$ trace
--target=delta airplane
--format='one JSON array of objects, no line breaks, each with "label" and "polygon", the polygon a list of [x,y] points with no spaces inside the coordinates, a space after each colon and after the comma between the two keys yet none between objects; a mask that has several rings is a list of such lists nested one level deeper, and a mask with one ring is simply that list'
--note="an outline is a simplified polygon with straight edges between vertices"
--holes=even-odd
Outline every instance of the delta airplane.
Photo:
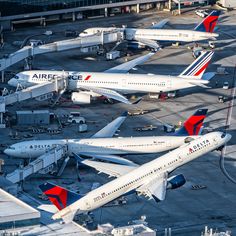
[{"label": "delta airplane", "polygon": [[[189,66],[178,76],[134,74],[123,74],[127,72],[127,66],[123,67],[126,63],[110,69],[104,72],[68,72],[68,90],[73,91],[80,91],[72,93],[72,102],[79,104],[90,104],[92,96],[104,96],[110,99],[114,99],[123,103],[131,104],[129,100],[121,94],[147,93],[159,93],[179,90],[196,86],[206,87],[210,80],[215,74],[210,72],[205,74],[204,73],[214,53],[211,51],[205,51]],[[34,70],[32,71],[26,71],[16,74],[13,78],[9,80],[8,84],[15,87],[19,84],[25,87],[32,86],[38,84],[43,84],[51,81],[57,77],[63,77],[64,71],[44,71]],[[142,58],[138,58],[133,61],[144,59],[154,54],[146,55]],[[133,65],[138,63],[133,63],[130,60],[129,69]]]},{"label": "delta airplane", "polygon": [[154,153],[166,151],[176,148],[193,139],[200,134],[203,123],[207,113],[207,109],[199,109],[185,121],[183,126],[171,136],[159,136],[137,137],[126,137],[112,138],[113,135],[126,118],[127,113],[124,114],[116,119],[90,138],[84,139],[71,139],[39,140],[25,141],[14,144],[3,151],[9,156],[20,158],[36,158],[44,154],[48,150],[59,145],[67,145],[68,155],[73,157],[74,154],[115,163],[133,165],[134,163],[117,155]]},{"label": "delta airplane", "polygon": [[185,42],[196,42],[206,40],[215,40],[219,36],[217,33],[213,33],[216,25],[221,11],[215,10],[192,30],[168,29],[162,29],[163,27],[168,21],[167,19],[161,21],[148,29],[124,28],[109,27],[105,28],[103,27],[89,28],[80,33],[80,37],[91,35],[102,32],[108,32],[112,31],[117,30],[124,32],[124,38],[129,41],[136,41],[140,43],[148,46],[152,48],[158,48],[160,47],[157,41]]},{"label": "delta airplane", "polygon": [[86,213],[103,206],[108,203],[121,196],[135,191],[139,194],[147,197],[156,201],[162,201],[166,198],[166,189],[174,189],[184,185],[186,181],[183,175],[181,174],[169,177],[169,174],[179,167],[201,156],[225,145],[230,139],[232,135],[219,132],[213,132],[202,136],[198,136],[198,138],[166,154],[140,166],[126,166],[122,165],[98,162],[98,161],[85,160],[78,158],[78,161],[83,164],[94,168],[99,171],[111,176],[117,177],[116,179],[82,196],[56,185],[50,183],[46,183],[39,186],[42,191],[54,205],[41,205],[39,208],[55,214],[51,217],[55,220],[62,219],[66,223],[71,222],[76,214],[81,214]]}]

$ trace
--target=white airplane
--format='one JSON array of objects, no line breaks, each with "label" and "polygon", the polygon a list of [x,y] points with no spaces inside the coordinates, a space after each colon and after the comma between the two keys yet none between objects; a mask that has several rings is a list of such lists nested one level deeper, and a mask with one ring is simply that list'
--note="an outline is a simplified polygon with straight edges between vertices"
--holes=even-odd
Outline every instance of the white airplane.
[{"label": "white airplane", "polygon": [[11,157],[24,158],[36,158],[46,153],[51,148],[62,145],[67,145],[68,155],[70,156],[79,155],[116,163],[133,165],[134,163],[126,159],[119,156],[120,155],[135,154],[154,153],[166,151],[176,148],[188,142],[200,134],[203,123],[207,113],[207,109],[199,109],[185,121],[183,126],[171,136],[159,136],[137,137],[132,137],[112,138],[113,135],[124,121],[128,113],[125,113],[121,116],[117,118],[95,134],[91,138],[81,139],[59,139],[23,141],[12,145],[3,151],[4,153]]},{"label": "white airplane", "polygon": [[185,184],[186,180],[182,174],[169,177],[169,174],[179,167],[207,153],[224,146],[230,139],[232,135],[219,132],[213,132],[202,136],[198,136],[198,138],[166,154],[140,166],[127,166],[100,162],[88,160],[78,160],[83,164],[94,168],[98,171],[117,178],[90,192],[83,196],[79,194],[75,193],[56,185],[50,183],[46,183],[39,186],[42,191],[56,207],[49,205],[41,205],[40,208],[46,211],[49,211],[55,214],[51,217],[55,220],[62,219],[66,223],[71,222],[76,214],[80,214],[89,212],[106,204],[123,195],[134,191],[149,198],[158,201],[163,201],[165,198],[167,189],[175,189]]},{"label": "white airplane", "polygon": [[[132,74],[123,74],[127,72],[127,64],[125,63],[116,67],[103,72],[68,72],[68,90],[73,91],[80,91],[72,93],[72,102],[79,104],[90,104],[92,96],[105,96],[105,97],[129,104],[131,104],[129,100],[121,94],[136,93],[159,93],[179,90],[196,86],[206,87],[210,80],[215,74],[210,72],[205,74],[204,73],[214,53],[211,51],[205,51],[189,66],[178,76],[156,75]],[[32,86],[36,84],[44,84],[58,77],[63,77],[64,71],[46,71],[34,70],[32,71],[26,71],[16,74],[13,78],[8,81],[8,84],[15,87],[19,84],[25,87]],[[142,57],[129,62],[128,67],[130,69],[139,62],[148,58],[153,54],[151,53]]]},{"label": "white airplane", "polygon": [[159,48],[159,44],[157,42],[161,41],[182,42],[196,42],[206,40],[215,40],[219,35],[216,33],[214,33],[214,29],[218,20],[220,13],[221,12],[217,10],[215,10],[192,30],[168,29],[162,29],[163,27],[168,21],[167,19],[161,21],[148,29],[127,28],[105,27],[101,27],[89,28],[80,33],[81,37],[92,35],[103,32],[108,32],[117,30],[123,32],[124,32],[124,38],[129,41],[136,41],[140,43],[148,46],[152,48]]}]

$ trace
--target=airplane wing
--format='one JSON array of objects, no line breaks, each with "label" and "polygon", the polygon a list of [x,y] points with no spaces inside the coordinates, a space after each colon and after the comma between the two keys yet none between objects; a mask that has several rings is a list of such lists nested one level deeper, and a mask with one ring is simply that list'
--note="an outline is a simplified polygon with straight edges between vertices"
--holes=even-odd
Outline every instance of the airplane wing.
[{"label": "airplane wing", "polygon": [[159,21],[161,22],[155,23],[150,27],[148,28],[151,29],[161,29],[168,23],[169,19],[162,19],[164,20]]},{"label": "airplane wing", "polygon": [[148,46],[157,50],[160,49],[160,46],[156,41],[144,38],[136,37],[135,40],[144,44]]},{"label": "airplane wing", "polygon": [[142,185],[138,188],[136,190],[138,193],[144,195],[145,197],[149,197],[149,199],[153,199],[158,202],[164,200],[165,198],[167,186],[167,181],[168,175],[167,173],[163,173],[162,175],[152,179],[148,182],[147,183]]},{"label": "airplane wing", "polygon": [[94,159],[98,159],[103,161],[107,161],[118,164],[122,165],[131,166],[136,166],[138,165],[133,162],[124,158],[120,157],[116,155],[110,155],[100,154],[96,154],[93,152],[94,153],[88,152],[83,152],[78,154],[84,156],[88,157],[92,157]]},{"label": "airplane wing", "polygon": [[118,129],[127,117],[128,116],[128,112],[124,112],[121,116],[118,117],[107,125],[92,136],[91,138],[106,138],[113,137],[113,136]]},{"label": "airplane wing", "polygon": [[87,90],[95,92],[93,93],[101,94],[99,95],[114,99],[115,100],[128,104],[132,104],[128,99],[119,93],[113,90],[107,89],[108,88],[93,87],[85,86],[80,86],[80,88]]},{"label": "airplane wing", "polygon": [[109,69],[103,72],[110,73],[126,73],[133,68],[138,65],[142,64],[147,61],[150,57],[154,55],[156,53],[149,53],[145,55],[134,59],[130,61],[124,63],[115,67]]},{"label": "airplane wing", "polygon": [[104,173],[108,175],[109,175],[109,177],[113,176],[114,177],[119,177],[130,172],[131,171],[137,168],[137,166],[128,166],[115,164],[107,163],[96,161],[87,160],[83,160],[79,162],[85,165],[89,166],[95,169],[100,173]]}]

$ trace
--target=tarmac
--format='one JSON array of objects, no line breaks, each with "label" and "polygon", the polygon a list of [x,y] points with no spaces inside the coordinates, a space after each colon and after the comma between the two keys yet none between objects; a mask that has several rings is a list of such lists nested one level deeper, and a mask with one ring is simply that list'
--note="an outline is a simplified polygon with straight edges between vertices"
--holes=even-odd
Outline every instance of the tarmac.
[{"label": "tarmac", "polygon": [[[91,104],[82,106],[74,105],[69,102],[65,101],[50,110],[61,116],[72,111],[80,111],[81,115],[85,117],[88,124],[88,133],[78,133],[77,124],[64,127],[60,135],[36,134],[30,139],[78,138],[89,137],[102,128],[126,110],[140,109],[147,110],[147,114],[127,118],[121,127],[119,136],[123,137],[136,136],[165,135],[163,128],[163,123],[174,124],[183,121],[199,108],[208,108],[208,114],[204,126],[209,129],[224,131],[230,100],[231,89],[226,90],[222,88],[223,82],[228,81],[232,88],[234,69],[236,62],[235,48],[236,26],[236,11],[223,12],[218,28],[220,36],[216,44],[215,55],[207,71],[216,72],[218,67],[222,66],[226,68],[227,75],[216,75],[212,80],[208,89],[198,87],[180,91],[176,98],[158,100],[145,98],[135,107],[120,103],[110,104],[104,104],[100,101],[96,101]],[[222,230],[231,230],[234,235],[236,231],[235,185],[226,178],[219,167],[220,151],[214,151],[177,169],[172,175],[183,173],[188,182],[181,188],[168,191],[165,201],[158,203],[133,195],[127,196],[127,204],[119,206],[107,206],[93,211],[94,221],[90,226],[93,230],[97,224],[110,223],[116,226],[123,226],[135,219],[139,219],[142,215],[146,215],[149,227],[156,230],[158,235],[163,235],[165,228],[172,228],[173,235],[185,235],[198,236],[203,230],[205,225]],[[146,13],[115,16],[106,21],[102,18],[73,22],[65,22],[58,24],[51,24],[44,28],[38,26],[18,29],[14,32],[6,32],[5,37],[6,42],[4,47],[0,52],[0,58],[5,54],[18,50],[12,45],[13,41],[22,40],[27,36],[50,30],[55,33],[50,37],[42,36],[34,37],[47,42],[51,42],[64,39],[64,31],[69,28],[80,32],[89,27],[100,26],[110,26],[114,23],[117,27],[125,24],[130,27],[146,27],[154,21],[158,21],[169,17],[170,23],[167,28],[193,28],[201,19],[192,12],[188,12],[180,16],[173,16],[169,13],[152,11]],[[90,168],[77,168],[74,160],[72,158],[61,177],[50,175],[36,174],[26,179],[23,185],[24,193],[38,200],[36,202],[28,197],[26,201],[36,208],[37,202],[48,203],[38,198],[40,191],[37,185],[50,181],[85,194],[91,190],[92,184],[96,182],[102,185],[110,180],[104,174],[99,175],[96,171]],[[124,62],[126,57],[121,58],[114,61],[107,61],[101,56],[91,55],[81,56],[75,50],[41,55],[34,58],[34,69],[45,69],[85,71],[102,71]],[[130,73],[179,74],[194,60],[187,46],[192,46],[192,44],[178,46],[168,46],[158,52],[147,62]],[[236,112],[234,108],[228,132],[233,136],[226,149],[225,167],[230,174],[235,179],[236,139]],[[44,109],[50,107],[48,102],[26,101],[19,104],[15,104],[7,108],[10,114],[17,110]],[[14,133],[17,127],[2,129],[0,133],[0,138],[2,146],[25,140],[22,136],[31,132],[26,128],[21,128],[22,133],[18,130],[19,140],[12,140],[9,136],[10,131]],[[8,174],[20,165],[23,161],[19,159],[12,159],[0,153],[0,158],[5,160],[3,171]],[[126,156],[131,160],[139,164],[146,163],[163,154],[152,154],[148,155]],[[133,128],[151,124],[157,126],[156,131],[136,132]],[[45,225],[54,225],[48,213],[42,213],[41,218],[42,227],[51,228]],[[10,72],[15,73],[23,70],[23,62],[10,67]],[[137,57],[140,53],[144,54],[147,51],[128,51],[133,54],[130,58]],[[225,103],[219,103],[218,96],[225,96],[227,100]],[[65,225],[57,224],[56,232],[61,230]],[[202,188],[194,189],[196,185],[203,186]],[[79,175],[82,181],[77,181]]]}]

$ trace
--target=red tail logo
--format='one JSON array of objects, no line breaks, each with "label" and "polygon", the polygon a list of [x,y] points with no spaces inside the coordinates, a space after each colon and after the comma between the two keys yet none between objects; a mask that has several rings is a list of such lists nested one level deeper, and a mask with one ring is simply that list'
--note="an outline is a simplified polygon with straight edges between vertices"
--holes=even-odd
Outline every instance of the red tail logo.
[{"label": "red tail logo", "polygon": [[67,206],[66,203],[67,205],[67,191],[65,189],[58,187],[60,186],[56,186],[44,192],[44,194],[48,196],[49,200],[60,210],[61,210]]},{"label": "red tail logo", "polygon": [[184,124],[184,126],[187,131],[189,135],[198,135],[199,132],[202,126],[204,120],[206,116],[207,115],[203,115],[199,116],[191,116]]}]

